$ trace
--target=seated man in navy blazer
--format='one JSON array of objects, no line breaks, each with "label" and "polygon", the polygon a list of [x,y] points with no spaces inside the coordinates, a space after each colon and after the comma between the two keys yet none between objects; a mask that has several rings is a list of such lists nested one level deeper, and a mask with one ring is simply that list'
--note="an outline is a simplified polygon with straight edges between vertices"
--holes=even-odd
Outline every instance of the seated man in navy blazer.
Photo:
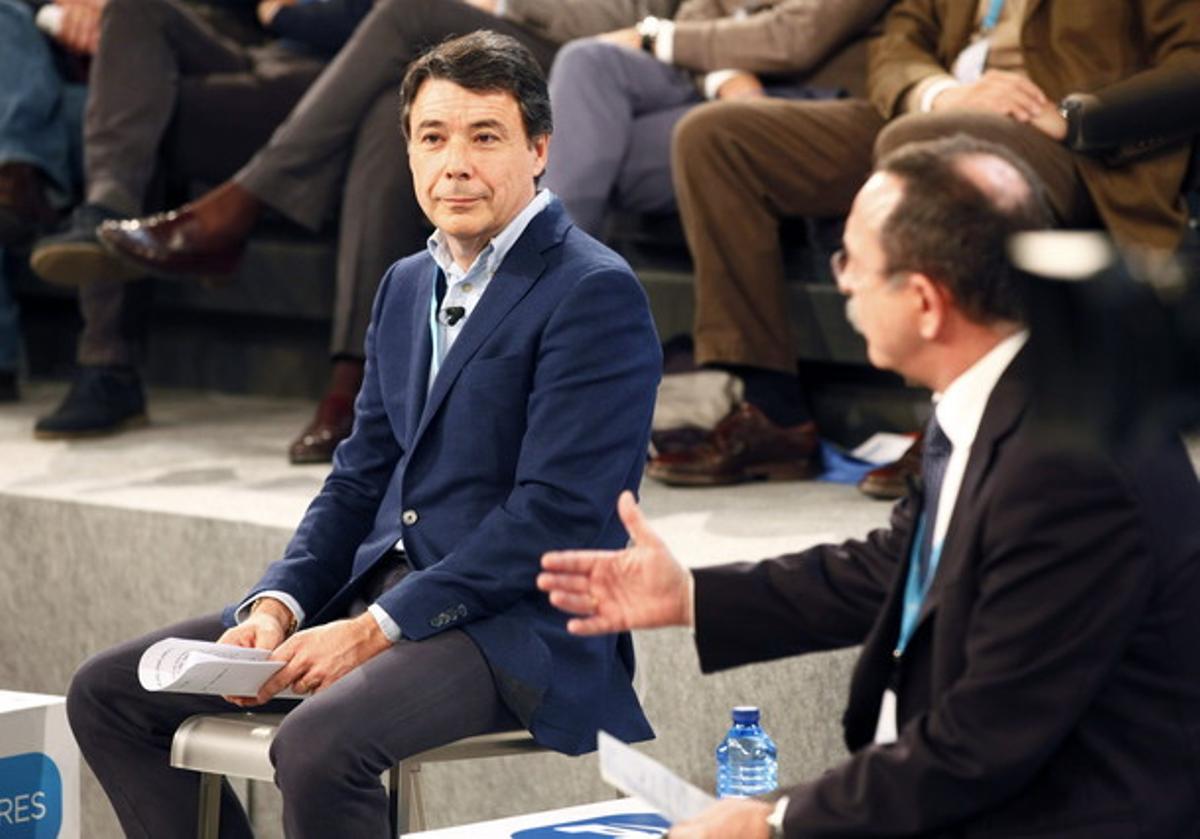
[{"label": "seated man in navy blazer", "polygon": [[1177,433],[1142,429],[1114,453],[1098,450],[1075,434],[1052,434],[1030,395],[1039,335],[1025,330],[1023,276],[1007,264],[1008,234],[1047,223],[1035,175],[1011,151],[960,136],[902,147],[884,159],[855,199],[833,270],[874,365],[898,372],[939,394],[926,435],[924,484],[895,506],[889,525],[859,539],[758,562],[687,570],[675,561],[626,494],[619,503],[635,545],[626,550],[550,554],[539,582],[561,607],[581,615],[570,628],[587,633],[676,624],[693,625],[702,669],[714,670],[818,650],[862,645],[842,723],[850,757],[824,774],[786,790],[777,803],[729,799],[670,831],[670,839],[889,837],[1109,839],[1197,836],[1200,814],[1200,485]]},{"label": "seated man in navy blazer", "polygon": [[[563,617],[534,588],[539,556],[554,545],[577,543],[615,549],[628,539],[611,501],[623,490],[636,490],[642,473],[661,358],[645,295],[626,263],[573,226],[554,196],[536,190],[553,128],[545,80],[530,51],[509,37],[481,31],[443,44],[412,64],[401,87],[402,121],[418,200],[436,228],[427,250],[392,265],[380,286],[366,343],[366,376],[356,404],[354,433],[336,451],[333,469],[284,553],[236,608],[159,631],[96,656],[80,669],[69,690],[69,715],[81,749],[111,800],[127,836],[160,839],[195,835],[197,776],[167,767],[172,730],[190,714],[231,710],[221,697],[144,693],[135,677],[139,654],[158,638],[174,635],[269,649],[285,664],[257,696],[236,703],[289,711],[271,750],[288,837],[385,837],[388,830],[387,798],[379,774],[402,758],[463,737],[505,728],[528,728],[540,744],[571,755],[592,750],[600,727],[632,740],[653,736],[631,686],[633,659],[629,635],[584,639],[568,634]],[[222,798],[222,837],[251,835],[245,815],[227,787]],[[288,686],[312,696],[300,703],[271,697]]]}]

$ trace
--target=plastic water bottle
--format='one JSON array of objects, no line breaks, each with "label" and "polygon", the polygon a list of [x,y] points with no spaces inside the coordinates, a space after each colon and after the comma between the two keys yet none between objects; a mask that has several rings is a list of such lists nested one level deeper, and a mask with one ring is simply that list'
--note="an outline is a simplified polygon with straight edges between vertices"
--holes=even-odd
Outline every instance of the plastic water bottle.
[{"label": "plastic water bottle", "polygon": [[760,725],[760,710],[753,706],[737,706],[732,711],[732,727],[716,749],[717,773],[717,794],[719,798],[756,796],[769,793],[778,787],[777,753],[776,746]]}]

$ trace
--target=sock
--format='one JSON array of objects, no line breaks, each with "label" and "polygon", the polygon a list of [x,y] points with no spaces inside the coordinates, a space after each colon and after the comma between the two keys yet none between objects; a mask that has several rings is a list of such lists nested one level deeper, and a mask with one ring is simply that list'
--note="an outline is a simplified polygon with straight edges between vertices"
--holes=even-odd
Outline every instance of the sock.
[{"label": "sock", "polygon": [[710,366],[724,370],[740,378],[744,386],[744,400],[761,410],[765,416],[777,425],[787,427],[802,424],[811,419],[804,391],[797,375],[752,366],[719,364]]}]

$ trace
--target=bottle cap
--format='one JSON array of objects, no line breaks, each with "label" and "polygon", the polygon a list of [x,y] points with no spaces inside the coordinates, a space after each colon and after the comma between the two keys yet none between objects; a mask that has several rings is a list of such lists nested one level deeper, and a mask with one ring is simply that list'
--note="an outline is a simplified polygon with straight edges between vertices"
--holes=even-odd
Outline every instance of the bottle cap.
[{"label": "bottle cap", "polygon": [[749,725],[757,724],[760,719],[760,711],[758,707],[754,706],[737,706],[733,708],[732,717],[734,724]]}]

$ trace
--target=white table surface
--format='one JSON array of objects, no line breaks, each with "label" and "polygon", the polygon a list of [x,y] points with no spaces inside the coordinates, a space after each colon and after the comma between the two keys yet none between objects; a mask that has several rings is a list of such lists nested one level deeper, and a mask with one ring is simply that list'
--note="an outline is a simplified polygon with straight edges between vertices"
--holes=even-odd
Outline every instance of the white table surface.
[{"label": "white table surface", "polygon": [[[654,813],[653,809],[637,798],[621,798],[538,813],[405,835],[407,839],[509,839],[514,832],[525,829],[581,821],[589,818],[628,813]],[[649,837],[653,835],[644,828],[633,835]],[[569,839],[572,834],[562,832],[563,839]]]}]

